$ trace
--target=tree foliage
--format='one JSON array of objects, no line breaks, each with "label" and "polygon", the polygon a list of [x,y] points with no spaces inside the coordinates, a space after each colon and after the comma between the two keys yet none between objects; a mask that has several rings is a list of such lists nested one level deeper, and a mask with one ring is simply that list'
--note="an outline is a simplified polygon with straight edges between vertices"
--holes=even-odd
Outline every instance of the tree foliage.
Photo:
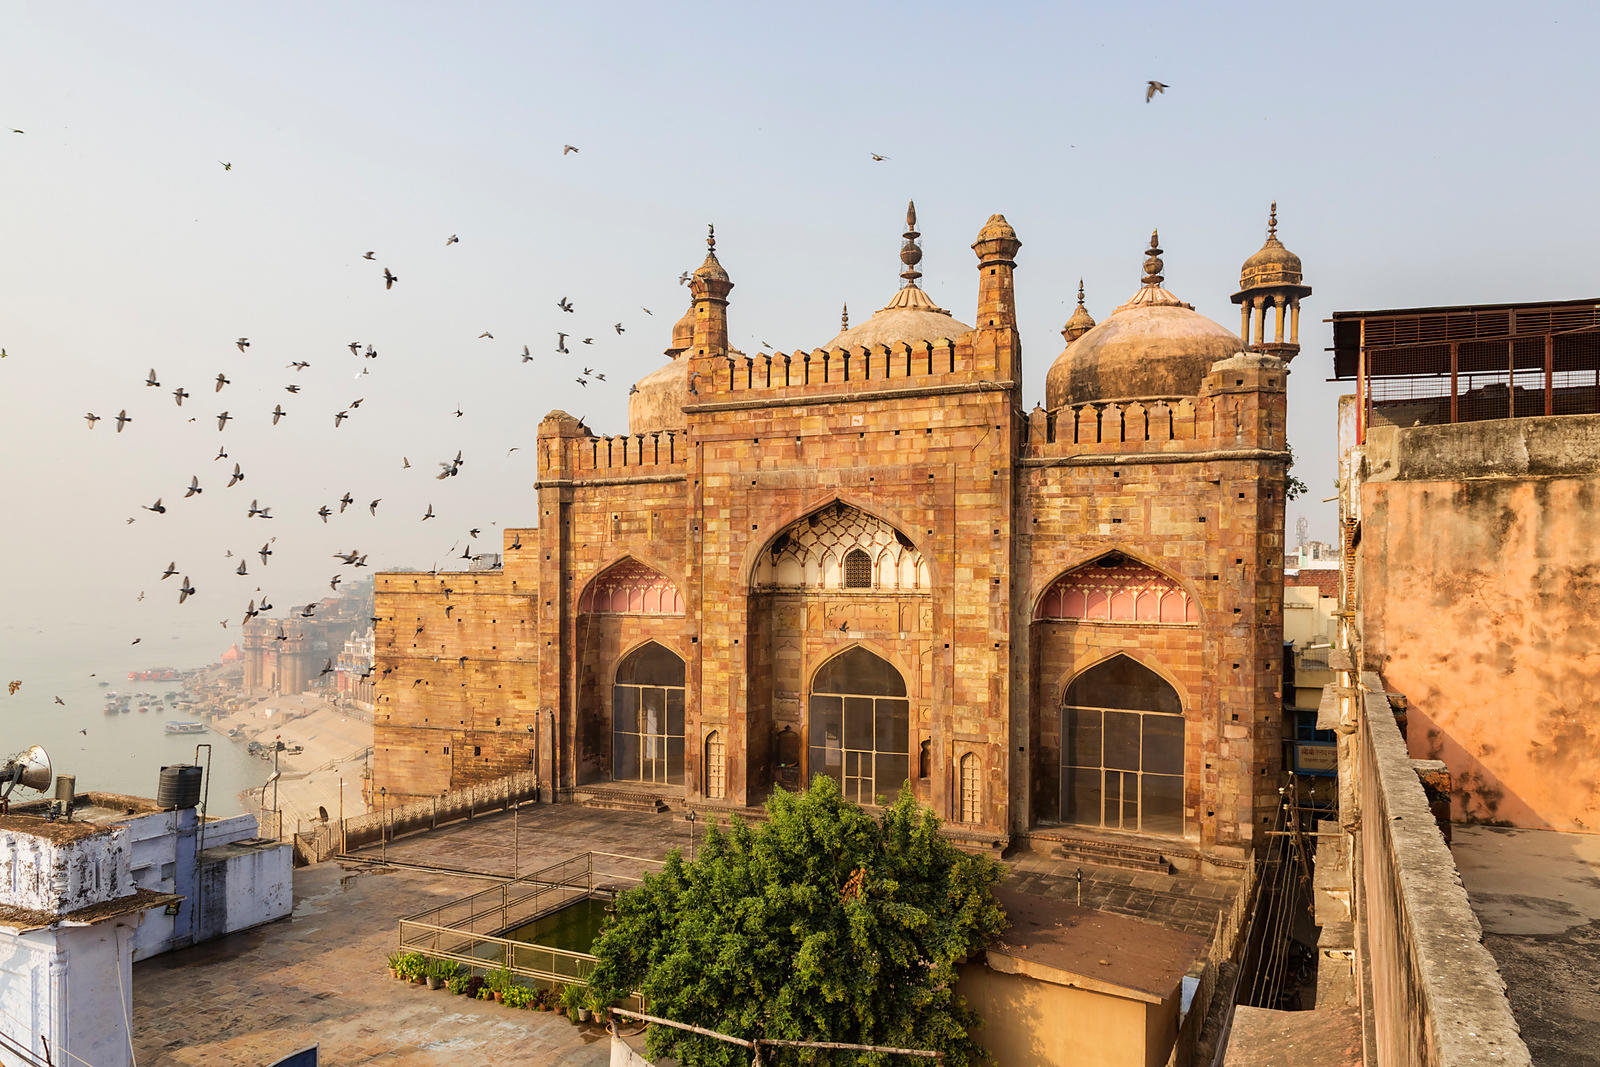
[{"label": "tree foliage", "polygon": [[[735,818],[726,833],[713,826],[693,863],[673,852],[663,869],[623,894],[593,950],[599,961],[590,985],[612,1003],[636,989],[649,998],[650,1013],[745,1038],[823,1040],[940,1050],[947,1064],[977,1063],[983,1055],[968,1033],[979,1021],[955,993],[956,966],[1000,932],[1005,918],[991,891],[1004,872],[995,860],[961,853],[938,833],[938,819],[904,790],[895,804],[875,816],[846,800],[835,781],[820,776],[805,793],[777,792],[768,803],[769,822],[752,827]],[[751,1054],[738,1046],[656,1025],[647,1037],[652,1057],[675,1056],[687,1067],[747,1065]],[[763,1049],[763,1062],[794,1064],[831,1062],[826,1052]],[[863,1054],[856,1063],[889,1064],[890,1057]]]}]

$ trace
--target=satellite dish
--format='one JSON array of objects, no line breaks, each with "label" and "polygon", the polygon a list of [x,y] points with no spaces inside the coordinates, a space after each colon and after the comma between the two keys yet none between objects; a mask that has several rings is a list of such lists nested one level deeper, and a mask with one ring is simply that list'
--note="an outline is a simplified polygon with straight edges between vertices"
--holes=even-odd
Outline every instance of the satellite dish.
[{"label": "satellite dish", "polygon": [[41,792],[48,791],[53,777],[50,760],[43,746],[34,745],[8,760],[0,771],[0,797],[8,797],[14,787],[20,784]]}]

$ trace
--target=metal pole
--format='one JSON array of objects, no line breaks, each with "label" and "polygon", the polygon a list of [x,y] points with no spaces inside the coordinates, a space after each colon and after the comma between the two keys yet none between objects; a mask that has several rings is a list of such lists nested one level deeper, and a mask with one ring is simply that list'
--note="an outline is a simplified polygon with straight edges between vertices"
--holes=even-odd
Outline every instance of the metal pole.
[{"label": "metal pole", "polygon": [[514,803],[512,807],[513,823],[513,880],[518,876],[519,863],[518,842],[518,822],[519,804]]},{"label": "metal pole", "polygon": [[343,796],[344,784],[342,776],[339,776],[339,809],[340,853],[346,851],[345,827],[344,823],[343,804]]},{"label": "metal pole", "polygon": [[388,836],[388,822],[386,802],[386,787],[380,787],[380,795],[383,812],[383,816],[380,822],[381,858],[386,864],[386,848]]}]

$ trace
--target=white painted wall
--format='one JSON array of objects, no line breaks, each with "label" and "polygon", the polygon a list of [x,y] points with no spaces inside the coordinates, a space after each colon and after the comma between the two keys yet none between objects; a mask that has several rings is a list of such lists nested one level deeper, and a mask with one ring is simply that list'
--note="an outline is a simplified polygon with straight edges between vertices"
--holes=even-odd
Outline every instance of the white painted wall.
[{"label": "white painted wall", "polygon": [[[124,1067],[133,1063],[130,1039],[132,941],[139,915],[135,913],[89,925],[57,927],[20,934],[0,930],[0,1030],[43,1062],[46,1054],[41,1035],[49,1038],[50,1062],[68,1067]],[[0,1066],[21,1067],[28,1061],[0,1049]]]},{"label": "white painted wall", "polygon": [[292,846],[286,843],[237,844],[208,848],[202,858],[198,940],[203,940],[251,927],[286,916],[292,911]]},{"label": "white painted wall", "polygon": [[0,904],[43,912],[62,913],[129,894],[132,889],[131,850],[126,832],[118,826],[76,840],[59,842],[18,830],[0,830]]}]

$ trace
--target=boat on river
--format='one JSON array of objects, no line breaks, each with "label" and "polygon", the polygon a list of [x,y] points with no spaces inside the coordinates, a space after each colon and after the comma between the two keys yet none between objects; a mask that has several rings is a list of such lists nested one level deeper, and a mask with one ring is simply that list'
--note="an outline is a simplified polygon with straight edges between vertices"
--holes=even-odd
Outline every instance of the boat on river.
[{"label": "boat on river", "polygon": [[200,721],[167,721],[164,725],[165,732],[171,734],[198,734],[206,732],[206,726]]}]

